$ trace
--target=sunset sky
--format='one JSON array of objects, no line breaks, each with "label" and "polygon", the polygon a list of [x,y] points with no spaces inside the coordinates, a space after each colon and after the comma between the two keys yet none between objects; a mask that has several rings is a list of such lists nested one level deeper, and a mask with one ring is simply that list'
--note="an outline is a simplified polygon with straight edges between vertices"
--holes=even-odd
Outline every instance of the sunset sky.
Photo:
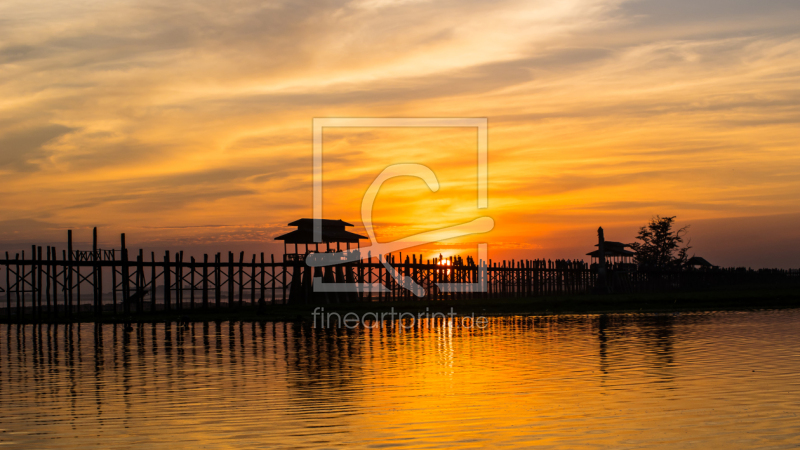
[{"label": "sunset sky", "polygon": [[431,193],[420,179],[390,180],[377,199],[373,218],[379,239],[389,240],[490,215],[496,223],[490,234],[418,248],[424,255],[469,253],[475,242],[489,242],[491,258],[580,258],[596,244],[596,228],[603,225],[608,240],[633,242],[637,229],[655,215],[677,216],[678,225],[691,224],[692,252],[718,265],[800,268],[800,3],[795,1],[693,0],[655,1],[454,1],[386,0],[259,2],[249,0],[176,2],[97,0],[70,2],[3,0],[0,11],[0,250],[19,251],[32,244],[65,246],[66,229],[74,229],[77,241],[88,242],[93,225],[100,227],[101,247],[118,247],[118,233],[125,232],[131,246],[198,253],[216,251],[281,251],[273,240],[292,220],[311,216],[312,119],[316,117],[485,117],[489,124],[489,209],[476,209],[476,131],[468,129],[335,129],[324,132],[324,217],[360,224],[361,197],[378,172],[391,163],[427,164],[437,175],[442,189]]}]

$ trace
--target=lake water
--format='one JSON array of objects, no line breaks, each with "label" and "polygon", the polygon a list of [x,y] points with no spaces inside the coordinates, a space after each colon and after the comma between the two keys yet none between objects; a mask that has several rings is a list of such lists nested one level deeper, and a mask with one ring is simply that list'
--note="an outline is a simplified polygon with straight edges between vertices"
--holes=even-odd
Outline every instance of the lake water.
[{"label": "lake water", "polygon": [[485,330],[432,326],[403,332],[396,329],[325,330],[288,323],[249,323],[143,324],[126,333],[122,325],[0,325],[0,442],[11,448],[487,448],[800,448],[800,310],[650,315],[523,317],[491,319]]}]

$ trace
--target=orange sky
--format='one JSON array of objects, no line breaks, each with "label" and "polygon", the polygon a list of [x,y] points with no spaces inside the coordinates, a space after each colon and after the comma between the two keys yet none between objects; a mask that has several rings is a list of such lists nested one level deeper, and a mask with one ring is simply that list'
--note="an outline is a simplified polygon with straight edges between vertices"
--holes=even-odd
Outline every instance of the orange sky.
[{"label": "orange sky", "polygon": [[486,236],[424,247],[423,254],[464,252],[471,242],[488,241],[492,258],[578,258],[591,249],[600,224],[610,240],[633,242],[636,229],[654,215],[677,215],[679,225],[689,224],[694,252],[716,264],[800,268],[800,155],[797,144],[800,137],[800,6],[790,1],[598,1],[594,0],[467,2],[365,0],[329,2],[217,2],[89,1],[78,3],[7,0],[0,7],[0,247],[14,252],[32,244],[64,243],[66,228],[73,228],[79,241],[89,240],[92,226],[100,226],[102,246],[116,246],[118,232],[126,232],[131,246],[190,251],[277,251],[271,238],[288,230],[285,223],[311,215],[311,126],[313,117],[486,117],[489,122],[489,209],[475,210],[475,131],[463,129],[329,129],[324,136],[325,216],[360,224],[360,197],[383,166],[403,162],[427,164],[438,176],[442,189],[432,194],[419,179],[398,179],[387,183],[375,206],[374,221],[380,239],[393,239],[489,215],[496,225]]}]

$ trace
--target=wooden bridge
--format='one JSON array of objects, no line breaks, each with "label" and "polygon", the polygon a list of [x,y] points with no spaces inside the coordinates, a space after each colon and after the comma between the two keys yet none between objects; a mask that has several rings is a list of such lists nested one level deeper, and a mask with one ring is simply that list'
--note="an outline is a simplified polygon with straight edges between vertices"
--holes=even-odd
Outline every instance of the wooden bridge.
[{"label": "wooden bridge", "polygon": [[[246,258],[244,253],[203,255],[203,259],[185,258],[183,252],[145,255],[141,249],[132,257],[121,235],[121,249],[105,250],[97,248],[97,233],[94,229],[92,251],[80,251],[72,248],[72,232],[68,232],[67,248],[60,251],[55,247],[31,247],[30,254],[23,251],[0,261],[0,276],[6,281],[0,288],[0,304],[9,320],[12,316],[51,317],[91,314],[97,315],[155,311],[238,308],[246,305],[304,303],[335,303],[355,301],[387,301],[410,300],[417,298],[398,283],[390,271],[374,256],[358,261],[330,267],[310,268],[297,259],[276,261],[275,255],[253,254]],[[400,255],[385,255],[397,277],[409,277],[425,289],[425,298],[434,300],[522,296],[585,292],[593,284],[593,276],[583,261],[546,261],[540,260],[475,262],[458,257],[423,259],[421,255]],[[327,283],[347,283],[355,287],[349,292],[314,293],[312,286],[315,276]],[[443,283],[463,283],[448,293],[439,287]]]},{"label": "wooden bridge", "polygon": [[[68,232],[67,248],[60,251],[55,247],[32,247],[30,253],[21,252],[0,261],[0,304],[0,316],[9,321],[26,317],[36,319],[127,314],[139,312],[195,310],[223,310],[263,304],[333,303],[412,300],[417,298],[395,280],[409,277],[424,289],[424,299],[435,301],[502,298],[585,293],[594,289],[597,281],[596,271],[580,260],[533,260],[475,261],[458,257],[423,259],[421,255],[386,255],[391,272],[375,256],[336,266],[311,268],[298,259],[276,261],[275,256],[235,254],[204,254],[202,261],[184,257],[183,252],[145,255],[141,249],[131,257],[122,234],[120,249],[106,250],[97,248],[97,233],[94,229],[92,251],[79,251],[72,248],[72,232]],[[608,281],[611,292],[659,291],[749,280],[799,280],[798,271],[756,271],[741,269],[721,269],[710,272],[633,272],[608,265]],[[314,292],[313,278],[319,278],[326,283],[347,284],[355,287],[345,292]],[[441,289],[447,283],[461,283],[450,289]]]}]

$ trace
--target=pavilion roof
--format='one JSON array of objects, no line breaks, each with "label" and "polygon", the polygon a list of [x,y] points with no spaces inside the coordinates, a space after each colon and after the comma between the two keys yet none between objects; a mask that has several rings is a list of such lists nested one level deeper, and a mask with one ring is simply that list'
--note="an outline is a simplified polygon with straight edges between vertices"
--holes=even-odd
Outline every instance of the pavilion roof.
[{"label": "pavilion roof", "polygon": [[[625,249],[625,247],[630,247],[630,244],[626,244],[618,242],[612,241],[604,241],[604,250],[605,256],[634,256],[635,252]],[[587,253],[587,255],[594,257],[600,257],[600,252],[598,248],[597,250]],[[599,244],[594,245],[599,247]]]},{"label": "pavilion roof", "polygon": [[[345,230],[345,227],[354,225],[340,220],[321,219],[322,242],[326,243],[335,242],[358,243],[360,239],[368,239],[367,237]],[[311,244],[315,243],[313,236],[313,227],[314,219],[305,218],[294,221],[288,224],[290,226],[297,226],[298,229],[277,237],[274,240],[280,240],[286,243],[296,243]]]},{"label": "pavilion roof", "polygon": [[702,257],[692,256],[688,261],[688,265],[694,266],[696,265],[708,267],[715,267],[715,266]]}]

